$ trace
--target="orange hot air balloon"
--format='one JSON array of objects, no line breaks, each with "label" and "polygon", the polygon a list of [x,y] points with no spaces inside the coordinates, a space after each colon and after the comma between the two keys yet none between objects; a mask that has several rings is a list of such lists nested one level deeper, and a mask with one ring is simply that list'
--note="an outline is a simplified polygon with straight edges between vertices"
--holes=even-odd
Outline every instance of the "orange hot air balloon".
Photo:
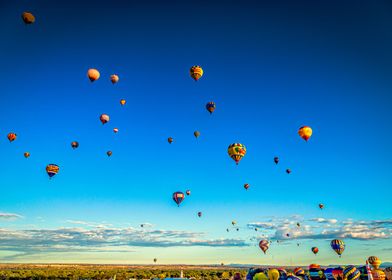
[{"label": "orange hot air balloon", "polygon": [[24,155],[25,158],[29,158],[30,157],[30,153],[29,152],[25,152]]},{"label": "orange hot air balloon", "polygon": [[28,12],[23,12],[22,14],[22,18],[25,24],[31,24],[35,22],[35,17],[32,13]]},{"label": "orange hot air balloon", "polygon": [[121,99],[120,102],[120,103],[123,107],[126,103],[126,100],[125,99]]},{"label": "orange hot air balloon", "polygon": [[311,250],[315,255],[319,252],[319,249],[316,247],[312,247]]},{"label": "orange hot air balloon", "polygon": [[114,74],[110,76],[110,79],[112,83],[113,84],[117,83],[119,80],[119,76],[115,74]]},{"label": "orange hot air balloon", "polygon": [[117,128],[115,128],[113,129],[114,133],[118,133],[119,129]]},{"label": "orange hot air balloon", "polygon": [[112,151],[107,151],[107,155],[108,157],[112,156]]},{"label": "orange hot air balloon", "polygon": [[306,141],[308,141],[312,135],[312,128],[308,126],[302,126],[298,131],[299,136],[305,140]]},{"label": "orange hot air balloon", "polygon": [[196,81],[201,78],[201,77],[203,74],[203,70],[200,66],[196,65],[190,68],[190,76]]},{"label": "orange hot air balloon", "polygon": [[105,114],[102,114],[100,117],[100,122],[101,120],[102,124],[107,124],[105,123],[109,122],[110,118],[109,115]]},{"label": "orange hot air balloon", "polygon": [[79,143],[77,141],[73,141],[72,143],[71,141],[71,146],[74,150],[75,149],[79,147]]},{"label": "orange hot air balloon", "polygon": [[15,133],[12,132],[8,134],[7,137],[10,142],[12,142],[16,140],[17,136]]},{"label": "orange hot air balloon", "polygon": [[368,259],[369,264],[372,265],[375,270],[377,270],[381,264],[381,260],[376,256],[370,256]]},{"label": "orange hot air balloon", "polygon": [[167,140],[170,145],[174,140],[172,137],[169,137]]},{"label": "orange hot air balloon", "polygon": [[93,82],[99,79],[100,75],[99,71],[96,69],[91,68],[91,69],[88,70],[87,75],[91,82]]}]

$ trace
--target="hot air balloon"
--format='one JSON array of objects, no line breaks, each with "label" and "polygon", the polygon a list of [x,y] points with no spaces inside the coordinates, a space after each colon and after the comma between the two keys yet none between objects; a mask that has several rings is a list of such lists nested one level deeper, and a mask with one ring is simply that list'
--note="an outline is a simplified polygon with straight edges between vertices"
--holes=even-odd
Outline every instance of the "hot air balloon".
[{"label": "hot air balloon", "polygon": [[233,226],[235,226],[237,222],[233,220],[232,222],[231,222]]},{"label": "hot air balloon", "polygon": [[197,139],[200,135],[200,132],[199,131],[195,131],[194,134],[194,135]]},{"label": "hot air balloon", "polygon": [[286,173],[289,174],[292,172],[291,169],[286,169]]},{"label": "hot air balloon", "polygon": [[59,166],[55,164],[48,164],[46,167],[46,171],[49,177],[50,178],[51,178],[57,174],[58,174],[59,170]]},{"label": "hot air balloon", "polygon": [[386,275],[384,271],[380,269],[375,269],[371,272],[373,279],[374,280],[384,280],[386,279]]},{"label": "hot air balloon", "polygon": [[203,74],[203,70],[200,66],[196,65],[190,68],[190,76],[196,81],[201,78]]},{"label": "hot air balloon", "polygon": [[240,143],[232,143],[228,148],[228,152],[229,156],[236,162],[237,166],[239,162],[245,155],[247,150],[246,149],[245,145],[244,145]]},{"label": "hot air balloon", "polygon": [[312,269],[320,269],[320,265],[316,264],[310,264],[309,266],[309,270]]},{"label": "hot air balloon", "polygon": [[290,234],[288,233],[287,232],[286,237],[290,237]]},{"label": "hot air balloon", "polygon": [[8,134],[7,137],[10,143],[16,140],[17,139],[17,135],[14,133],[12,132]]},{"label": "hot air balloon", "polygon": [[154,258],[153,262],[154,261],[155,264],[157,262],[157,258]]},{"label": "hot air balloon", "polygon": [[113,131],[114,133],[118,133],[119,129],[118,128],[114,128]]},{"label": "hot air balloon", "polygon": [[87,75],[91,82],[93,82],[99,79],[100,75],[99,71],[96,69],[91,68],[91,69],[88,70]]},{"label": "hot air balloon", "polygon": [[172,137],[169,137],[167,140],[170,145],[174,140]]},{"label": "hot air balloon", "polygon": [[274,157],[274,160],[275,164],[278,164],[279,160],[279,157]]},{"label": "hot air balloon", "polygon": [[215,110],[216,108],[216,104],[215,103],[211,101],[212,102],[208,102],[206,105],[206,109],[210,112],[211,115]]},{"label": "hot air balloon", "polygon": [[109,115],[105,114],[103,114],[100,116],[100,120],[102,124],[107,124],[105,123],[109,122],[110,118]]},{"label": "hot air balloon", "polygon": [[125,99],[121,99],[120,102],[120,103],[123,107],[126,103],[126,100]]},{"label": "hot air balloon", "polygon": [[248,183],[246,183],[245,185],[244,183],[244,187],[247,191],[249,187],[250,187]]},{"label": "hot air balloon", "polygon": [[173,199],[178,206],[179,207],[182,202],[183,201],[185,197],[184,193],[180,192],[177,192],[173,193]]},{"label": "hot air balloon", "polygon": [[298,228],[300,227],[300,223],[298,221],[297,224],[296,224]]},{"label": "hot air balloon", "polygon": [[308,141],[310,138],[312,134],[312,128],[308,126],[302,126],[298,131],[299,136],[302,138],[306,141]]},{"label": "hot air balloon", "polygon": [[381,260],[376,256],[370,256],[368,259],[369,264],[376,270],[378,269],[381,263]]},{"label": "hot air balloon", "polygon": [[23,12],[21,17],[25,24],[31,24],[35,22],[35,17],[32,13],[28,12]]},{"label": "hot air balloon", "polygon": [[198,212],[197,216],[198,214],[198,217],[200,217],[202,216],[202,212]]},{"label": "hot air balloon", "polygon": [[311,250],[315,255],[319,252],[319,249],[316,247],[312,247]]},{"label": "hot air balloon", "polygon": [[29,158],[30,157],[30,153],[29,152],[25,152],[24,155],[25,158]]},{"label": "hot air balloon", "polygon": [[305,272],[303,268],[299,267],[298,267],[296,268],[295,268],[293,272],[294,272],[294,275],[299,276],[304,276],[305,274]]},{"label": "hot air balloon", "polygon": [[355,280],[359,278],[360,276],[360,271],[354,266],[350,265],[344,268],[343,275],[345,280]]},{"label": "hot air balloon", "polygon": [[335,240],[332,240],[330,244],[332,249],[339,255],[340,258],[342,254],[345,249],[345,243],[341,240],[337,239],[333,239]]},{"label": "hot air balloon", "polygon": [[255,231],[258,231],[258,228],[255,228]]},{"label": "hot air balloon", "polygon": [[236,228],[236,231],[239,231],[239,228]]},{"label": "hot air balloon", "polygon": [[279,269],[269,269],[267,273],[268,275],[268,279],[271,280],[278,280],[280,276],[280,274],[278,270]]},{"label": "hot air balloon", "polygon": [[186,195],[188,195],[188,197],[191,193],[191,191],[190,190],[186,190]]},{"label": "hot air balloon", "polygon": [[113,84],[117,83],[119,80],[119,76],[115,74],[114,74],[110,76],[110,79],[112,83]]},{"label": "hot air balloon", "polygon": [[324,208],[324,204],[320,203],[319,206],[320,209],[322,210]]},{"label": "hot air balloon", "polygon": [[226,231],[229,232],[229,229],[227,227]]},{"label": "hot air balloon", "polygon": [[108,157],[112,156],[112,151],[107,151],[107,155]]},{"label": "hot air balloon", "polygon": [[261,240],[259,243],[260,250],[261,249],[264,253],[265,255],[266,253],[266,252],[269,248],[270,243],[268,242],[270,241],[265,240]]},{"label": "hot air balloon", "polygon": [[71,141],[71,146],[74,150],[75,149],[79,147],[79,143],[77,141],[73,141],[72,143]]}]

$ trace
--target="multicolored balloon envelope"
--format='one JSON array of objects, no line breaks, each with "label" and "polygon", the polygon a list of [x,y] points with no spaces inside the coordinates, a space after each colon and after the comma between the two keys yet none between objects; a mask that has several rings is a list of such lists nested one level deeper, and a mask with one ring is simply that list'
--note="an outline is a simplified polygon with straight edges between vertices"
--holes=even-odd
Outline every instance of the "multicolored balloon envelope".
[{"label": "multicolored balloon envelope", "polygon": [[381,264],[381,260],[376,256],[370,256],[368,259],[369,264],[373,266],[372,267],[375,269],[378,269]]},{"label": "multicolored balloon envelope", "polygon": [[261,240],[259,243],[260,250],[261,249],[264,253],[265,255],[266,253],[266,252],[269,248],[270,244],[268,240]]},{"label": "multicolored balloon envelope", "polygon": [[298,267],[293,270],[295,271],[293,271],[296,276],[301,276],[305,275],[305,272],[303,268],[299,267]]},{"label": "multicolored balloon envelope", "polygon": [[216,108],[216,106],[215,102],[211,102],[213,101],[209,102],[206,104],[206,108],[208,112],[209,111],[211,115],[215,110]]},{"label": "multicolored balloon envelope", "polygon": [[359,278],[360,276],[360,271],[354,266],[350,265],[346,267],[343,272],[344,279],[349,280],[355,280]]},{"label": "multicolored balloon envelope", "polygon": [[172,197],[175,203],[179,206],[180,206],[180,205],[184,199],[185,197],[184,193],[180,192],[174,192]]},{"label": "multicolored balloon envelope", "polygon": [[57,174],[58,174],[59,170],[59,166],[55,164],[48,164],[46,167],[46,171],[49,177],[50,178],[51,178]]},{"label": "multicolored balloon envelope", "polygon": [[308,141],[312,135],[312,128],[308,126],[302,126],[298,131],[299,136],[306,141]]},{"label": "multicolored balloon envelope", "polygon": [[229,155],[236,163],[238,166],[239,161],[244,157],[247,151],[245,145],[244,145],[240,143],[234,143],[228,146],[228,153]]},{"label": "multicolored balloon envelope", "polygon": [[196,65],[190,68],[190,76],[196,81],[201,78],[203,74],[203,70],[200,66]]},{"label": "multicolored balloon envelope", "polygon": [[330,244],[332,249],[339,255],[340,258],[342,254],[345,249],[345,243],[341,240],[337,239],[333,239],[335,240],[332,240]]},{"label": "multicolored balloon envelope", "polygon": [[8,134],[7,137],[10,142],[11,142],[15,141],[17,137],[16,133],[11,132],[11,133]]},{"label": "multicolored balloon envelope", "polygon": [[311,249],[314,254],[316,255],[319,251],[320,250],[316,247],[312,247]]}]

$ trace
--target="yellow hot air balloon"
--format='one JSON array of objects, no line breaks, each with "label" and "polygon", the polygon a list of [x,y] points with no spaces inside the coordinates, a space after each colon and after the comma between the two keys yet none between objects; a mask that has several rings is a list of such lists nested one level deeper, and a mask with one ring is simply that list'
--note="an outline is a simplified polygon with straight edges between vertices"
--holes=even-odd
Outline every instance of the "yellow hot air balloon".
[{"label": "yellow hot air balloon", "polygon": [[119,80],[119,76],[115,74],[114,74],[110,76],[110,79],[112,83],[113,84],[117,83]]},{"label": "yellow hot air balloon", "polygon": [[370,256],[368,259],[369,264],[373,266],[372,267],[376,270],[378,269],[381,263],[381,260],[376,256]]},{"label": "yellow hot air balloon", "polygon": [[371,272],[372,274],[372,276],[374,280],[384,280],[386,279],[386,275],[384,271],[380,269],[375,269]]},{"label": "yellow hot air balloon", "polygon": [[200,66],[196,65],[190,68],[190,76],[196,81],[201,78],[203,74],[203,70]]},{"label": "yellow hot air balloon", "polygon": [[35,17],[32,13],[28,12],[23,12],[22,17],[23,20],[25,24],[31,24],[35,22]]},{"label": "yellow hot air balloon", "polygon": [[228,148],[228,152],[229,156],[236,162],[237,166],[239,162],[245,155],[246,153],[246,148],[243,144],[239,143],[232,143]]},{"label": "yellow hot air balloon", "polygon": [[278,280],[280,276],[280,274],[278,270],[276,269],[269,269],[268,272],[268,276],[269,280]]},{"label": "yellow hot air balloon", "polygon": [[312,128],[308,126],[302,126],[298,131],[299,136],[305,140],[306,141],[308,141],[312,135]]},{"label": "yellow hot air balloon", "polygon": [[120,102],[120,103],[123,107],[126,103],[126,100],[125,99],[121,99]]},{"label": "yellow hot air balloon", "polygon": [[87,75],[91,82],[93,82],[99,79],[100,75],[99,71],[96,69],[91,68],[91,69],[88,70]]}]

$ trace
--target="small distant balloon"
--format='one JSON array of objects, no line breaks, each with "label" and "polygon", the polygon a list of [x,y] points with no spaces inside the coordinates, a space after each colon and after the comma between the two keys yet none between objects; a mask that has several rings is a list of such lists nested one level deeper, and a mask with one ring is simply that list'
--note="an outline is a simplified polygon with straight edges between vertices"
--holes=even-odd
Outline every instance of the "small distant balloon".
[{"label": "small distant balloon", "polygon": [[197,139],[200,135],[200,132],[199,131],[195,131],[194,134],[194,135]]},{"label": "small distant balloon", "polygon": [[114,74],[110,76],[110,81],[111,79],[112,84],[116,84],[119,80],[119,76],[115,74]]},{"label": "small distant balloon", "polygon": [[208,112],[210,112],[211,115],[215,110],[216,108],[216,106],[215,102],[211,102],[213,101],[209,102],[206,104],[206,108]]},{"label": "small distant balloon", "polygon": [[11,132],[11,133],[8,134],[7,137],[10,143],[16,140],[17,138],[17,137],[16,133]]},{"label": "small distant balloon", "polygon": [[22,20],[23,20],[25,24],[31,24],[35,22],[35,17],[32,13],[28,12],[23,12],[22,15]]},{"label": "small distant balloon", "polygon": [[121,99],[120,102],[120,103],[123,107],[126,103],[126,100],[125,99]]},{"label": "small distant balloon", "polygon": [[324,204],[320,203],[319,206],[319,207],[321,210],[324,209]]},{"label": "small distant balloon", "polygon": [[278,164],[279,160],[279,157],[274,157],[274,160],[275,164]]},{"label": "small distant balloon", "polygon": [[268,240],[261,240],[259,243],[260,250],[261,249],[264,253],[265,255],[266,253],[269,248],[270,244]]},{"label": "small distant balloon", "polygon": [[25,158],[29,158],[30,157],[30,153],[29,152],[25,152],[24,155]]},{"label": "small distant balloon", "polygon": [[118,133],[119,129],[118,128],[114,128],[113,131],[114,133]]},{"label": "small distant balloon", "polygon": [[157,262],[157,258],[154,258],[153,262],[154,261],[155,264]]},{"label": "small distant balloon", "polygon": [[233,226],[235,226],[237,222],[233,220],[232,222],[231,222]]},{"label": "small distant balloon", "polygon": [[191,191],[190,190],[186,190],[186,195],[188,195],[188,197],[191,193]]},{"label": "small distant balloon", "polygon": [[190,68],[190,76],[196,81],[201,78],[203,74],[203,70],[200,66],[196,65]]},{"label": "small distant balloon", "polygon": [[58,174],[59,170],[59,166],[55,164],[48,164],[46,167],[46,171],[49,177],[50,178],[51,178],[57,174]]},{"label": "small distant balloon", "polygon": [[110,119],[109,115],[105,114],[103,114],[100,116],[100,120],[102,124],[104,124],[108,123]]},{"label": "small distant balloon", "polygon": [[291,169],[286,169],[286,173],[289,174],[292,172]]},{"label": "small distant balloon", "polygon": [[169,137],[167,140],[170,145],[174,140],[172,137]]},{"label": "small distant balloon", "polygon": [[79,143],[77,141],[73,141],[72,143],[71,141],[71,146],[74,150],[75,149],[79,147]]},{"label": "small distant balloon", "polygon": [[90,81],[93,82],[99,79],[100,75],[99,71],[96,69],[92,68],[88,70],[87,75]]},{"label": "small distant balloon", "polygon": [[112,151],[107,151],[107,155],[108,157],[112,156]]},{"label": "small distant balloon", "polygon": [[202,212],[198,212],[198,214],[197,214],[199,218],[202,217]]},{"label": "small distant balloon", "polygon": [[306,141],[308,141],[312,135],[312,128],[308,126],[302,126],[298,131],[299,136]]},{"label": "small distant balloon", "polygon": [[312,247],[311,250],[315,255],[319,252],[319,249],[316,247]]},{"label": "small distant balloon", "polygon": [[244,186],[245,190],[248,190],[250,186],[248,183],[245,183]]},{"label": "small distant balloon", "polygon": [[300,227],[300,223],[298,221],[296,225],[298,226],[296,227]]}]

